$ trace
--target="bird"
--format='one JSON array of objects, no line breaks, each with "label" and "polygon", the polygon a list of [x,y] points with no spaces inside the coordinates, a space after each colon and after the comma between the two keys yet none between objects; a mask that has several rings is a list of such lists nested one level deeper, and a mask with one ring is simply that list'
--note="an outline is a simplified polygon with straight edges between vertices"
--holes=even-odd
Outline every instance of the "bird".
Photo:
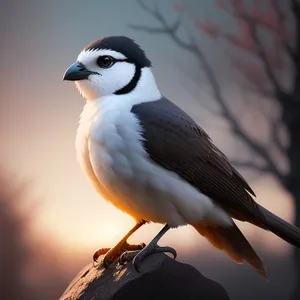
[{"label": "bird", "polygon": [[[80,118],[76,139],[76,148],[78,161],[94,187],[101,197],[135,219],[135,226],[113,248],[101,248],[95,252],[93,258],[96,263],[103,254],[102,264],[106,269],[114,262],[118,261],[123,264],[131,260],[135,269],[139,272],[141,263],[148,255],[158,252],[169,252],[176,258],[176,250],[168,246],[162,247],[157,244],[160,238],[171,228],[187,225],[191,225],[216,248],[224,251],[230,259],[239,264],[246,262],[267,279],[267,275],[262,261],[236,224],[235,220],[246,222],[273,233],[295,247],[300,248],[300,230],[274,214],[255,201],[255,193],[241,174],[236,170],[227,157],[213,142],[209,135],[185,111],[161,94],[152,71],[152,63],[142,48],[131,38],[124,36],[109,36],[94,41],[86,46],[79,54],[76,61],[65,72],[62,80],[73,81],[86,102]],[[131,246],[126,240],[145,223],[159,223],[164,225],[162,229],[147,246],[143,243]]]}]

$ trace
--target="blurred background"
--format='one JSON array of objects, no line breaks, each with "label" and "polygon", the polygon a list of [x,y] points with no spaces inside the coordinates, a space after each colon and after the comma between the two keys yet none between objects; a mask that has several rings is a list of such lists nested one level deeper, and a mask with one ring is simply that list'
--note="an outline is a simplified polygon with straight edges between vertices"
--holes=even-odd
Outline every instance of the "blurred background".
[{"label": "blurred background", "polygon": [[[133,220],[100,198],[91,186],[77,164],[74,143],[78,121],[84,102],[73,84],[61,81],[64,71],[76,58],[85,45],[96,39],[111,35],[127,35],[141,45],[152,61],[157,82],[163,94],[187,111],[209,134],[251,184],[257,195],[257,201],[281,217],[300,226],[300,81],[300,9],[297,0],[282,1],[270,0],[177,1],[127,0],[70,1],[4,0],[0,5],[1,64],[0,81],[0,136],[1,140],[0,157],[0,299],[58,299],[71,280],[86,264],[91,262],[93,251],[101,247],[113,246],[133,226]],[[191,228],[185,227],[170,231],[160,242],[177,248],[180,261],[194,265],[201,273],[223,284],[232,300],[243,299],[300,299],[300,254],[291,247],[272,234],[239,222],[240,227],[264,262],[271,282],[267,282],[247,265],[236,265]],[[149,223],[131,238],[132,242],[148,242],[162,226]]]}]

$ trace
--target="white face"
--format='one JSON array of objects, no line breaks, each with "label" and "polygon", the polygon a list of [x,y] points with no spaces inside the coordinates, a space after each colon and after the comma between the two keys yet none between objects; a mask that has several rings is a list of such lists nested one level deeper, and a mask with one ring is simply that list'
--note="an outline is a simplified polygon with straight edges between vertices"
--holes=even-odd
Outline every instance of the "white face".
[{"label": "white face", "polygon": [[[88,79],[76,81],[75,82],[76,85],[81,94],[88,100],[92,100],[100,97],[114,94],[117,91],[121,89],[129,83],[133,77],[135,73],[135,64],[125,61],[117,61],[120,60],[126,60],[127,58],[122,54],[116,51],[103,49],[104,50],[93,50],[83,51],[78,55],[77,61],[83,64],[85,68],[98,74],[89,75]],[[98,61],[99,57],[103,57],[106,56],[112,57],[115,61],[110,67],[106,67],[100,66]]]}]

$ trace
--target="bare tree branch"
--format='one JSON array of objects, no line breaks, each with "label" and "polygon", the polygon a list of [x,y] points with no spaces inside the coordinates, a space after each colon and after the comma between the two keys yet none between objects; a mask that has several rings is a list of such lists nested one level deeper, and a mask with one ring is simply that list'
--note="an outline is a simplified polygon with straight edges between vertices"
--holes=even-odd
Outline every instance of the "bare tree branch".
[{"label": "bare tree branch", "polygon": [[294,48],[295,56],[295,73],[293,85],[293,93],[295,97],[298,101],[296,102],[299,102],[300,96],[300,3],[296,0],[291,0],[291,8],[295,16],[296,27],[295,30],[296,33],[295,38],[295,50]]},{"label": "bare tree branch", "polygon": [[247,91],[257,95],[260,95],[266,98],[274,98],[274,92],[270,90],[264,89],[263,87],[259,86],[256,85],[256,87],[250,86],[248,83],[247,85],[243,85],[243,88]]},{"label": "bare tree branch", "polygon": [[[285,101],[290,101],[291,99],[290,95],[286,92],[278,79],[266,52],[263,43],[259,37],[258,30],[259,25],[255,16],[245,10],[240,10],[240,1],[236,1],[232,0],[232,9],[226,12],[237,20],[242,20],[248,26],[249,30],[249,38],[252,40],[254,49],[250,53],[254,55],[259,59],[263,67],[265,73],[270,82],[274,88],[275,94],[278,95],[275,99],[281,104],[283,105]],[[280,38],[284,44],[284,47],[291,56],[292,59],[295,60],[295,56],[293,51],[289,44],[285,41],[280,33],[276,33]],[[284,15],[280,8],[274,0],[274,9],[276,12],[278,20],[283,22],[284,18]],[[224,38],[228,37],[228,34],[220,33]],[[241,46],[240,49],[244,49]],[[250,79],[246,77],[248,80]],[[295,1],[297,0],[290,0]]]},{"label": "bare tree branch", "polygon": [[300,3],[296,0],[291,0],[291,8],[295,16],[296,26],[295,33],[296,31],[296,41],[294,53],[296,53],[296,58],[299,63],[300,49]]},{"label": "bare tree branch", "polygon": [[[196,55],[197,55],[197,50],[195,47],[181,39],[177,36],[177,32],[179,28],[180,25],[180,21],[175,22],[175,26],[169,26],[167,22],[164,17],[159,10],[158,7],[152,9],[146,6],[142,0],[137,0],[137,1],[142,7],[143,8],[147,7],[146,9],[150,15],[151,14],[163,27],[159,29],[161,29],[160,33],[169,34],[175,43],[180,47]],[[145,32],[150,32],[148,31],[154,28],[148,26],[144,26],[130,25],[130,27],[135,29],[144,31]]]},{"label": "bare tree branch", "polygon": [[[234,115],[229,108],[221,92],[221,88],[214,72],[205,57],[202,51],[193,38],[191,36],[189,44],[177,36],[177,31],[180,24],[178,21],[175,26],[169,26],[164,17],[157,7],[153,8],[149,8],[142,0],[137,0],[140,5],[159,22],[162,26],[159,30],[155,27],[154,32],[152,27],[146,26],[139,26],[133,25],[132,28],[146,32],[155,33],[161,33],[169,35],[176,44],[183,49],[195,55],[203,69],[205,75],[212,88],[214,99],[220,106],[222,110],[221,114],[229,123],[232,129],[232,132],[242,140],[251,150],[262,158],[263,158],[267,165],[264,169],[274,174],[282,182],[286,179],[279,169],[269,153],[261,144],[251,138],[242,128]],[[265,54],[258,39],[255,27],[253,28],[253,36],[258,42],[258,48],[257,50],[261,58],[265,65],[266,70],[268,71],[274,83],[281,92],[281,89],[272,71]]]},{"label": "bare tree branch", "polygon": [[278,102],[279,101],[284,101],[286,97],[283,95],[286,95],[286,92],[284,91],[277,78],[268,59],[267,55],[264,48],[258,35],[257,28],[256,24],[254,19],[248,15],[240,15],[241,18],[248,24],[250,31],[251,37],[254,43],[256,55],[260,60],[264,68],[265,72],[275,89],[275,92],[281,97],[277,97]]},{"label": "bare tree branch", "polygon": [[[277,1],[273,1],[273,8],[276,14],[277,19],[279,24],[282,24],[282,26],[284,26],[283,23],[284,23],[285,19],[284,11],[280,7]],[[280,33],[278,33],[279,38],[280,36],[281,43],[286,52],[291,59],[291,60],[295,60],[295,55],[294,51],[287,41],[286,41]]]},{"label": "bare tree branch", "polygon": [[273,120],[271,126],[271,141],[278,149],[281,153],[285,153],[286,151],[286,150],[280,139],[280,122],[277,120]]}]

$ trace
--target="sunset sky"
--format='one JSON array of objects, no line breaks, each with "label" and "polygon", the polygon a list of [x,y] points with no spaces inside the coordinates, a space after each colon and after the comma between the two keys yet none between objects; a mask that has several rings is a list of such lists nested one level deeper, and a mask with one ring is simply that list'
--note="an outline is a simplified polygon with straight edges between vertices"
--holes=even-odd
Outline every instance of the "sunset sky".
[{"label": "sunset sky", "polygon": [[[76,60],[77,55],[86,44],[101,37],[111,35],[126,35],[135,39],[146,51],[154,66],[154,72],[159,86],[164,95],[171,99],[192,115],[212,136],[217,145],[229,156],[235,155],[235,149],[232,145],[232,138],[221,121],[208,114],[201,104],[211,102],[205,82],[193,57],[180,50],[166,37],[143,34],[129,28],[128,24],[155,24],[149,16],[139,8],[135,0],[121,1],[114,0],[106,1],[31,1],[15,0],[7,2],[1,10],[1,44],[0,135],[1,141],[0,160],[16,179],[30,181],[33,189],[33,201],[39,201],[33,229],[39,234],[53,238],[66,250],[85,251],[99,247],[114,245],[133,224],[132,219],[101,199],[94,190],[77,164],[74,143],[78,120],[84,101],[72,82],[62,82],[63,74],[67,67]],[[260,202],[277,214],[292,222],[292,203],[289,197],[276,183],[271,177],[253,177],[252,183]],[[162,242],[177,246],[186,252],[200,246],[206,249],[211,246],[191,228],[180,228],[167,234]],[[200,42],[221,77],[229,71],[226,56],[228,49],[224,46],[216,47],[216,42],[202,37]],[[250,239],[268,247],[270,252],[286,251],[288,246],[275,237],[251,226],[242,225],[242,229]],[[225,25],[229,30],[232,26],[232,21],[215,8],[212,1],[201,1],[199,17],[212,17]],[[134,236],[135,241],[147,241],[159,231],[161,225],[147,225]],[[166,1],[162,7],[170,20],[175,17]],[[233,106],[239,99],[228,86],[227,91]],[[198,79],[199,84],[192,83],[187,74],[191,74]],[[249,174],[244,173],[248,179]]]}]

